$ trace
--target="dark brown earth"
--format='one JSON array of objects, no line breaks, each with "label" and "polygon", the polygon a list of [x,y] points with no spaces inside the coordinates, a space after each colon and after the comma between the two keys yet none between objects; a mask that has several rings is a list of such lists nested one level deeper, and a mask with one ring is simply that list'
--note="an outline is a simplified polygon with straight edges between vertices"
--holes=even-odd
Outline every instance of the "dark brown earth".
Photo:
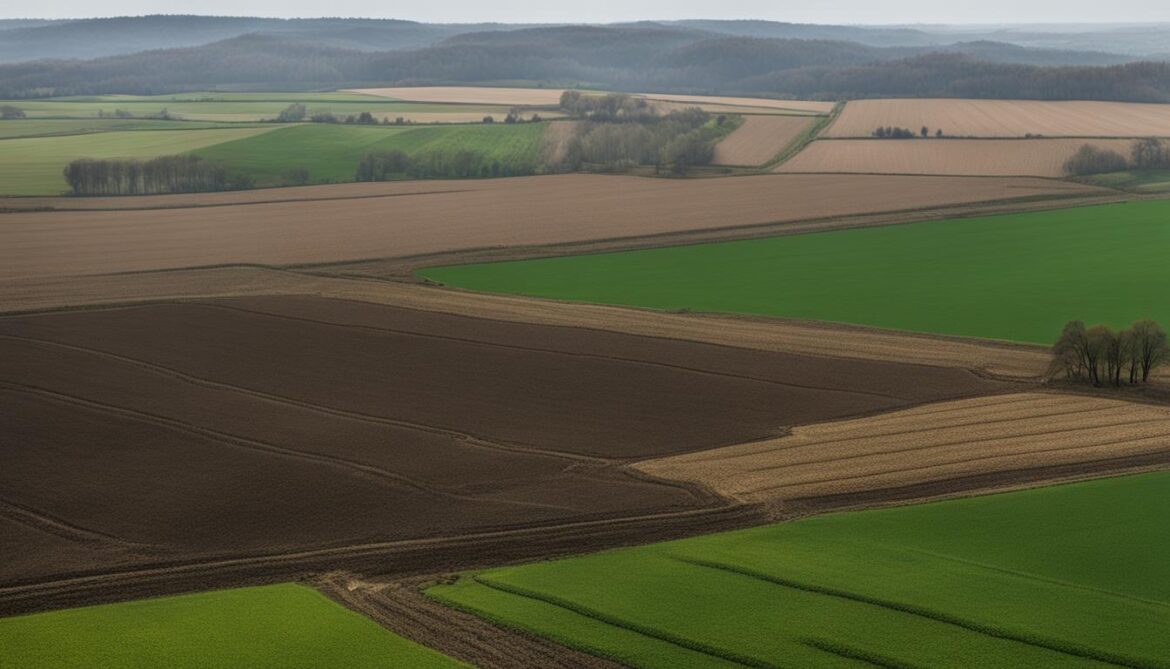
[{"label": "dark brown earth", "polygon": [[443,654],[468,663],[479,669],[512,669],[516,667],[539,667],[543,669],[617,669],[625,665],[567,647],[519,629],[510,629],[496,626],[475,615],[457,610],[429,599],[419,589],[427,583],[427,578],[390,582],[368,580],[348,573],[332,573],[315,580],[314,585],[322,592],[339,603],[365,615],[387,628],[418,643],[441,650]]},{"label": "dark brown earth", "polygon": [[[377,560],[415,550],[402,541],[443,540],[432,564],[413,554],[399,565],[422,571],[479,562],[477,552],[508,560],[532,555],[506,532],[589,522],[582,541],[523,538],[546,554],[637,539],[604,523],[662,516],[684,519],[662,523],[664,535],[680,533],[687,513],[723,513],[728,503],[699,487],[651,479],[620,464],[634,458],[683,452],[773,436],[792,425],[998,391],[1006,386],[962,370],[793,355],[562,327],[528,325],[311,297],[225,299],[0,318],[0,526],[0,596],[34,609],[42,592],[46,602],[73,601],[47,583],[67,577],[82,579],[73,595],[84,601],[137,592],[120,577],[103,582],[104,575],[183,566],[173,584],[180,589],[285,577],[334,567],[376,572]],[[166,592],[168,575],[158,572],[142,592]],[[460,542],[460,537],[504,532],[487,540]],[[700,520],[714,528],[744,522]],[[87,582],[103,594],[84,596]]]}]

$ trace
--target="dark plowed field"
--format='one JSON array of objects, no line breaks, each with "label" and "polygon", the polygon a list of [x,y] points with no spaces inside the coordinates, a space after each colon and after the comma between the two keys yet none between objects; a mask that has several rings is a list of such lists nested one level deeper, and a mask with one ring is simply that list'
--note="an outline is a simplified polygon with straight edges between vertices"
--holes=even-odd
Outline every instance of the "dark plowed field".
[{"label": "dark plowed field", "polygon": [[717,503],[700,491],[639,478],[614,461],[688,451],[773,436],[786,426],[998,390],[1000,386],[959,370],[795,356],[585,330],[508,323],[309,297],[222,300],[4,318],[0,326],[0,585],[127,567],[233,557],[675,511]]}]

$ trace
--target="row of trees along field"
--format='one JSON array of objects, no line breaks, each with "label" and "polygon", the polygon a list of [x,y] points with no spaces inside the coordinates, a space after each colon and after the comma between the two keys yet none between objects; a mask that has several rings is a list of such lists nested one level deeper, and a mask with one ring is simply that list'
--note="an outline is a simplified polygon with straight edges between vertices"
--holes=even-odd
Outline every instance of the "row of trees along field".
[{"label": "row of trees along field", "polygon": [[714,143],[731,129],[726,116],[712,118],[710,114],[697,108],[687,108],[660,114],[654,105],[645,99],[624,94],[586,95],[576,91],[566,91],[561,97],[560,106],[569,116],[581,120],[583,124],[570,140],[561,164],[549,167],[554,170],[571,171],[585,168],[606,171],[619,171],[637,165],[653,165],[659,172],[667,170],[676,174],[685,174],[690,167],[710,164],[713,157]]},{"label": "row of trees along field", "polygon": [[523,176],[537,173],[539,166],[534,162],[523,160],[501,161],[479,151],[468,149],[439,149],[419,153],[412,156],[400,150],[391,150],[367,153],[359,162],[355,175],[355,181],[387,181],[406,177],[421,178],[466,178]]},{"label": "row of trees along field", "polygon": [[1064,168],[1067,174],[1078,176],[1120,171],[1132,168],[1141,170],[1160,169],[1170,169],[1170,147],[1164,141],[1154,138],[1142,138],[1134,141],[1131,146],[1129,158],[1112,149],[1106,149],[1090,144],[1082,145],[1075,154],[1066,161]]},{"label": "row of trees along field", "polygon": [[[917,135],[911,129],[889,126],[882,126],[877,128],[871,133],[873,137],[881,139],[912,139],[917,137],[928,138],[932,131],[926,126],[921,127]],[[942,129],[935,129],[934,134],[935,138],[940,138],[944,137],[944,133]]]},{"label": "row of trees along field", "polygon": [[64,176],[74,195],[126,195],[207,192],[251,187],[249,180],[238,177],[229,177],[225,169],[195,156],[177,155],[160,157],[144,161],[136,160],[106,160],[82,159],[71,161],[64,170]]},{"label": "row of trees along field", "polygon": [[1087,328],[1082,321],[1070,321],[1064,328],[1053,348],[1053,359],[1050,370],[1050,376],[1064,375],[1070,381],[1088,383],[1095,386],[1146,383],[1153,371],[1170,357],[1166,331],[1154,321],[1146,319],[1137,321],[1119,332],[1101,324]]}]

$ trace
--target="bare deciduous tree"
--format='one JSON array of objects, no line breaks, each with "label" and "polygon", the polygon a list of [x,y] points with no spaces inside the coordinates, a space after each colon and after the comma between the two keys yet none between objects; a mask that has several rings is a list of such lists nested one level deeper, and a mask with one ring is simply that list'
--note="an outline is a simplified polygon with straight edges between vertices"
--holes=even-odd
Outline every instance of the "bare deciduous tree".
[{"label": "bare deciduous tree", "polygon": [[1152,320],[1143,319],[1118,333],[1103,325],[1096,325],[1087,329],[1081,320],[1068,322],[1052,349],[1053,357],[1049,370],[1049,376],[1063,375],[1070,380],[1090,383],[1095,386],[1109,384],[1120,387],[1124,377],[1130,384],[1147,383],[1153,370],[1170,358],[1170,349],[1165,331]]}]

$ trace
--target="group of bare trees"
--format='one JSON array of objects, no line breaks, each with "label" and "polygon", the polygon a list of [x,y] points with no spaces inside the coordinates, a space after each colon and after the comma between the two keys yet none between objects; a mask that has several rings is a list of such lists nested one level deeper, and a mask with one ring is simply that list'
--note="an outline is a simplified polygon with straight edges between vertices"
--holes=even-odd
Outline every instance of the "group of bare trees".
[{"label": "group of bare trees", "polygon": [[221,191],[249,187],[251,183],[238,179],[230,179],[223,167],[208,162],[198,156],[184,155],[158,157],[147,161],[78,159],[68,164],[64,170],[64,176],[74,195],[127,195]]},{"label": "group of bare trees", "polygon": [[1079,148],[1077,152],[1065,162],[1064,168],[1066,173],[1074,175],[1087,175],[1121,171],[1128,168],[1128,163],[1124,156],[1117,152],[1109,149],[1105,149],[1089,144],[1085,144]]},{"label": "group of bare trees", "polygon": [[1101,324],[1087,328],[1082,321],[1070,321],[1064,328],[1053,349],[1053,359],[1050,370],[1050,376],[1064,375],[1069,381],[1089,383],[1095,386],[1146,383],[1153,371],[1170,357],[1166,331],[1151,319],[1137,321],[1119,332]]},{"label": "group of bare trees", "polygon": [[1170,149],[1164,141],[1154,138],[1144,138],[1134,141],[1131,147],[1131,159],[1133,166],[1137,169],[1170,169]]},{"label": "group of bare trees", "polygon": [[25,112],[19,107],[12,105],[0,105],[0,119],[5,120],[9,120],[22,119],[26,117]]},{"label": "group of bare trees", "polygon": [[585,121],[569,142],[560,164],[547,166],[554,171],[570,171],[584,168],[605,171],[618,171],[639,165],[653,165],[659,171],[667,170],[676,174],[685,174],[691,167],[709,164],[712,159],[715,141],[724,134],[728,119],[724,115],[713,121],[711,115],[696,107],[675,109],[663,114],[646,99],[623,94],[589,95],[567,90],[561,97],[561,107],[568,115]]},{"label": "group of bare trees", "polygon": [[1129,158],[1114,150],[1101,148],[1091,144],[1082,145],[1078,151],[1066,161],[1064,166],[1065,172],[1071,175],[1089,175],[1126,170],[1131,168],[1143,170],[1156,169],[1170,169],[1170,147],[1162,140],[1155,138],[1143,138],[1134,141],[1131,145]]},{"label": "group of bare trees", "polygon": [[574,90],[568,90],[563,93],[560,99],[560,106],[568,115],[590,121],[611,123],[634,122],[648,122],[658,115],[654,107],[647,99],[624,94],[590,95]]}]

